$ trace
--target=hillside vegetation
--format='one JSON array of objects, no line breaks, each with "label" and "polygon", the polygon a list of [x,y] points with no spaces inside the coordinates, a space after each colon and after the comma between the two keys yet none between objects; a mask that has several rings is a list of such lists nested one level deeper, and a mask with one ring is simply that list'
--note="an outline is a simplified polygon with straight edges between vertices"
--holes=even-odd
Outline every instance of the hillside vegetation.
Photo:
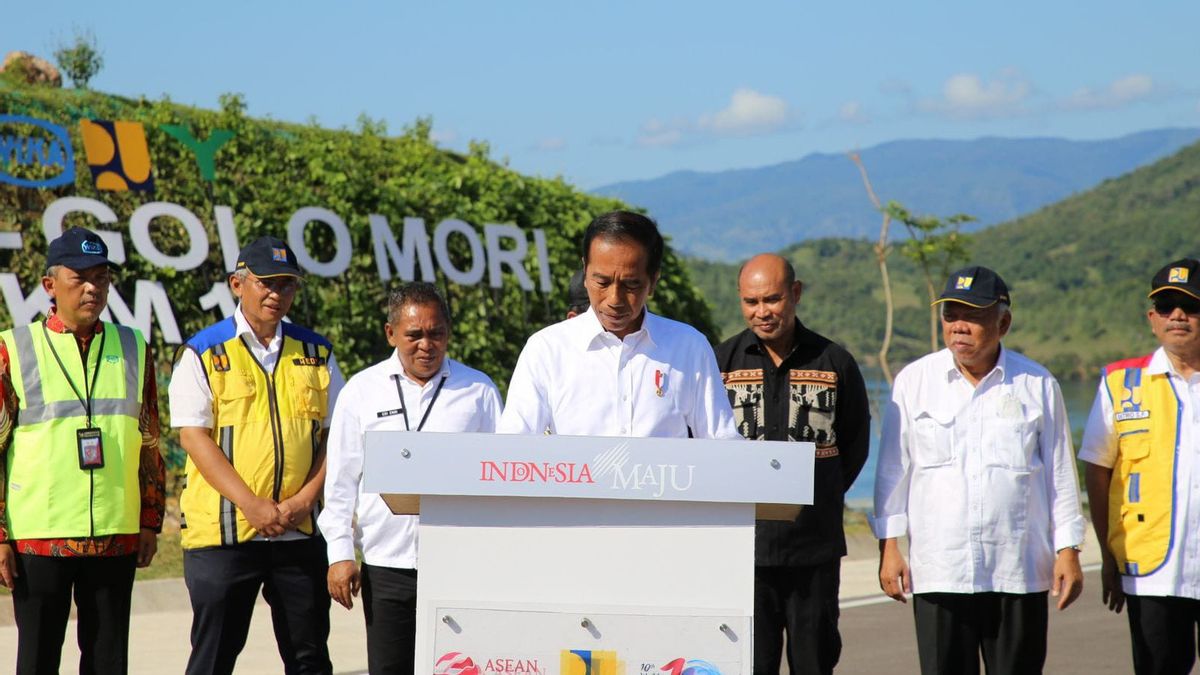
[{"label": "hillside vegetation", "polygon": [[[1147,352],[1156,345],[1145,321],[1150,276],[1160,267],[1173,259],[1200,255],[1200,144],[1194,144],[1167,158],[1024,217],[976,232],[970,262],[994,268],[1006,279],[1013,292],[1014,327],[1005,343],[1051,367],[1059,375],[1092,378],[1098,367],[1113,359]],[[794,263],[806,286],[799,313],[807,325],[846,345],[864,364],[875,365],[884,325],[884,304],[872,244],[866,240],[822,239],[794,245],[782,252]],[[927,305],[916,268],[894,251],[889,259],[896,299],[896,332],[891,353],[893,366],[916,358],[928,350]],[[713,308],[720,332],[726,337],[743,328],[736,295],[737,265],[690,260],[695,278]]]},{"label": "hillside vegetation", "polygon": [[[503,391],[520,350],[531,333],[565,316],[568,279],[579,266],[581,234],[594,215],[623,206],[619,201],[586,194],[563,181],[529,178],[490,158],[486,143],[474,143],[465,156],[441,150],[430,139],[430,120],[421,120],[393,136],[381,124],[363,116],[355,131],[250,118],[239,96],[223,96],[221,110],[209,111],[162,101],[135,100],[86,91],[14,87],[0,83],[0,114],[27,116],[56,123],[68,130],[75,157],[75,182],[58,188],[26,188],[0,182],[0,232],[21,232],[25,250],[0,249],[0,272],[16,272],[25,294],[38,287],[45,263],[46,242],[41,221],[47,205],[64,196],[92,197],[114,210],[118,222],[101,226],[93,217],[75,212],[64,223],[121,232],[130,257],[114,286],[132,307],[136,279],[158,280],[167,289],[183,338],[222,317],[217,310],[201,311],[197,299],[226,276],[214,218],[215,206],[229,206],[242,244],[264,234],[285,236],[285,225],[297,208],[320,206],[340,216],[349,229],[353,253],[347,272],[333,279],[309,275],[289,317],[330,337],[338,360],[347,377],[391,352],[382,333],[385,287],[376,268],[367,215],[383,214],[399,241],[405,217],[423,218],[430,233],[443,219],[458,218],[480,231],[485,223],[514,224],[529,238],[531,229],[544,231],[552,280],[551,292],[522,290],[506,267],[501,288],[451,283],[439,269],[436,281],[448,298],[454,318],[450,355],[490,374]],[[94,187],[78,124],[82,119],[142,122],[153,163],[154,192],[101,192]],[[128,218],[137,207],[153,201],[179,204],[200,218],[211,245],[201,267],[185,272],[152,266],[132,249]],[[661,314],[687,320],[712,337],[717,336],[708,311],[677,254],[668,249],[663,261],[662,282],[650,305]],[[215,155],[215,181],[203,181],[194,155],[160,128],[165,124],[186,126],[200,140],[217,128],[235,134]],[[158,218],[150,227],[150,236],[161,253],[178,257],[191,245],[185,229],[176,219]],[[306,231],[307,249],[326,262],[337,248],[331,228],[311,226]],[[166,378],[174,349],[156,329],[150,337],[159,360],[161,409],[165,413]],[[463,236],[449,238],[449,255],[459,270],[471,268],[472,253]],[[15,166],[4,156],[0,167],[12,175],[43,168]],[[13,318],[6,304],[0,304],[0,330],[11,326]],[[540,277],[530,240],[527,269],[534,280]]]},{"label": "hillside vegetation", "polygon": [[[231,206],[241,243],[264,234],[284,236],[284,224],[299,206],[322,206],[341,216],[351,231],[354,255],[348,273],[333,280],[310,275],[291,315],[295,321],[315,327],[334,341],[339,359],[351,373],[390,350],[383,341],[380,307],[386,292],[376,270],[366,216],[375,212],[386,216],[399,240],[403,217],[423,217],[429,230],[442,219],[458,218],[478,227],[485,223],[512,223],[525,230],[541,229],[546,233],[554,292],[523,292],[506,269],[503,289],[453,284],[439,270],[437,282],[447,295],[456,316],[452,355],[484,369],[499,382],[504,382],[530,332],[563,316],[568,278],[579,265],[579,239],[593,215],[622,206],[621,202],[589,195],[562,181],[526,177],[490,159],[486,143],[475,143],[467,156],[441,150],[429,139],[430,123],[422,120],[392,137],[381,124],[364,117],[355,132],[249,118],[239,97],[224,97],[222,111],[201,110],[163,101],[132,100],[76,90],[0,89],[0,113],[26,115],[55,122],[69,130],[76,153],[76,184],[56,189],[28,189],[0,183],[0,231],[20,231],[25,239],[25,251],[0,250],[0,269],[17,272],[26,291],[38,285],[46,249],[40,221],[45,206],[59,197],[73,195],[96,198],[115,210],[119,222],[102,228],[124,233],[129,248],[128,217],[136,207],[153,200],[183,205],[202,219],[212,245],[206,264],[184,275],[154,267],[132,253],[117,288],[130,298],[134,278],[158,279],[166,286],[185,336],[219,318],[214,311],[200,312],[193,301],[225,276],[213,219],[214,205]],[[93,185],[79,136],[79,119],[135,120],[144,123],[153,161],[155,192],[99,192]],[[669,251],[664,260],[664,282],[652,306],[666,315],[684,317],[708,333],[715,334],[707,310],[675,254]],[[192,155],[158,128],[163,124],[187,125],[199,139],[220,128],[236,134],[216,155],[216,181],[202,182]],[[171,219],[158,219],[150,232],[157,246],[168,255],[183,254],[189,242],[185,230]],[[309,227],[309,251],[333,251],[334,243],[328,228]],[[450,239],[451,254],[461,269],[470,267],[470,251],[461,237]],[[76,213],[65,224],[101,227],[92,217]],[[0,329],[12,323],[7,307],[0,307]]]}]

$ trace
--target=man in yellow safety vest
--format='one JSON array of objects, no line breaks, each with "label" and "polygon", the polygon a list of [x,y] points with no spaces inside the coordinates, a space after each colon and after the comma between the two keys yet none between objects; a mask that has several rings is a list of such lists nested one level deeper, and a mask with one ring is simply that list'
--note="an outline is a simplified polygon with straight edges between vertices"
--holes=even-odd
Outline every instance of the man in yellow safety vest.
[{"label": "man in yellow safety vest", "polygon": [[169,388],[171,420],[188,455],[185,488],[180,498],[185,579],[193,606],[192,647],[187,673],[230,673],[246,641],[255,600],[260,589],[271,608],[277,646],[287,673],[331,673],[327,646],[330,600],[326,587],[326,545],[315,526],[325,476],[324,445],[332,404],[343,383],[333,359],[331,342],[311,330],[284,321],[300,286],[301,274],[294,252],[283,240],[263,236],[243,248],[229,283],[239,302],[234,314],[191,337],[181,350]]},{"label": "man in yellow safety vest", "polygon": [[1138,673],[1190,673],[1197,656],[1197,631],[1200,626],[1200,261],[1187,258],[1167,264],[1152,278],[1148,322],[1160,345],[1151,355],[1111,363],[1104,370],[1084,434],[1079,457],[1087,463],[1085,476],[1093,524],[1102,547],[1102,601],[1116,613],[1128,605],[1134,670]]}]

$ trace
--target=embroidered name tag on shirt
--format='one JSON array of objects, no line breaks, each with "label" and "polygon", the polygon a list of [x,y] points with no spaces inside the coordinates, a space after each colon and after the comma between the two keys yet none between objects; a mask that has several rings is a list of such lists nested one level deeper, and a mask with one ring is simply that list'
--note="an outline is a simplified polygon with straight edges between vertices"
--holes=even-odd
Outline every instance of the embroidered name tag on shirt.
[{"label": "embroidered name tag on shirt", "polygon": [[1118,422],[1137,419],[1146,419],[1150,417],[1150,411],[1146,410],[1132,410],[1114,414],[1114,420]]},{"label": "embroidered name tag on shirt", "polygon": [[304,357],[293,359],[293,364],[297,366],[310,366],[314,367],[319,366],[324,366],[326,363],[326,359],[321,357]]},{"label": "embroidered name tag on shirt", "polygon": [[405,411],[402,407],[398,409],[394,409],[382,411],[377,412],[377,418],[384,418],[401,414]]}]

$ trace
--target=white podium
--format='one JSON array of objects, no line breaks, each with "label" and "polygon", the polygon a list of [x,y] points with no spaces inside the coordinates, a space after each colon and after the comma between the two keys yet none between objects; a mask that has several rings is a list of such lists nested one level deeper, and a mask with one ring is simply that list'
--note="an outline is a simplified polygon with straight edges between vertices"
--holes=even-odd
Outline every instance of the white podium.
[{"label": "white podium", "polygon": [[369,432],[365,434],[364,492],[381,494],[395,513],[420,513],[416,672],[449,675],[532,673],[560,675],[732,675],[752,673],[753,554],[755,517],[793,517],[800,505],[812,504],[813,444],[683,439]]}]

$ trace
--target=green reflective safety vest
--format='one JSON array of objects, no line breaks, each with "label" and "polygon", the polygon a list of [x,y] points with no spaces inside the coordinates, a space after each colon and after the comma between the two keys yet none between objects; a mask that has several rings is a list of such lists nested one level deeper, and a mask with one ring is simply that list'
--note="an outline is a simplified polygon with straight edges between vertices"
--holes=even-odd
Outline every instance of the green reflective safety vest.
[{"label": "green reflective safety vest", "polygon": [[11,539],[74,538],[138,533],[141,501],[138,475],[142,437],[138,426],[142,404],[142,386],[146,365],[146,343],[138,330],[105,322],[101,333],[92,338],[87,355],[87,382],[92,388],[92,426],[101,430],[104,467],[86,470],[80,468],[77,431],[87,426],[87,414],[74,389],[84,395],[85,369],[74,334],[52,332],[39,322],[0,333],[8,348],[13,386],[19,400],[17,419],[7,457],[7,522]]}]

